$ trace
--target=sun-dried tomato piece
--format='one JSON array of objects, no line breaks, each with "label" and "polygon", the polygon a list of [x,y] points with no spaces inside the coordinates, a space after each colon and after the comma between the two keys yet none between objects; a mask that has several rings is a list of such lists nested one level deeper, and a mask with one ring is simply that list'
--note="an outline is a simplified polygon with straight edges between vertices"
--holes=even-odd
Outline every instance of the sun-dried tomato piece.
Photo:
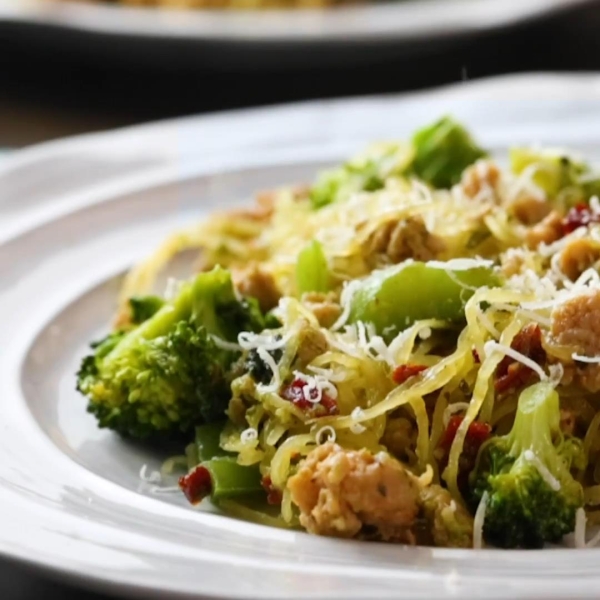
[{"label": "sun-dried tomato piece", "polygon": [[[482,445],[491,436],[491,426],[487,423],[480,421],[473,421],[470,425],[467,431],[459,461],[458,484],[460,489],[465,493],[468,488],[468,479],[469,475],[475,466],[478,453]],[[438,445],[439,451],[436,453],[441,471],[445,468],[448,462],[450,450],[459,428],[465,416],[453,415],[450,419]]]},{"label": "sun-dried tomato piece", "polygon": [[392,375],[394,382],[400,385],[405,382],[412,377],[420,373],[428,368],[427,366],[421,365],[412,364],[408,364],[400,365],[396,367]]},{"label": "sun-dried tomato piece", "polygon": [[[489,437],[491,433],[491,426],[485,422],[477,421],[473,421],[470,425],[467,432],[463,449],[463,453],[473,454],[477,455],[480,447]],[[453,415],[450,419],[439,444],[444,450],[449,450],[456,436],[457,431],[465,417],[458,415]]]},{"label": "sun-dried tomato piece", "polygon": [[271,478],[269,475],[262,477],[261,484],[267,493],[267,503],[271,505],[280,505],[282,501],[282,492],[278,488],[273,485]]},{"label": "sun-dried tomato piece", "polygon": [[569,211],[562,221],[564,236],[583,226],[587,226],[592,223],[596,223],[600,222],[600,214],[593,212],[587,204],[581,203],[570,209]]},{"label": "sun-dried tomato piece", "polygon": [[291,402],[301,410],[307,412],[311,412],[313,416],[318,416],[335,415],[338,411],[337,401],[325,392],[321,392],[321,397],[319,402],[314,402],[319,396],[319,390],[315,387],[309,387],[309,395],[313,401],[307,399],[305,395],[304,389],[307,385],[307,382],[299,378],[293,380],[290,384],[283,387],[280,393],[281,397]]},{"label": "sun-dried tomato piece", "polygon": [[199,465],[186,475],[179,478],[179,486],[190,503],[195,505],[202,501],[205,497],[209,496],[212,490],[212,482],[210,472],[204,467]]},{"label": "sun-dried tomato piece", "polygon": [[[500,393],[513,389],[517,389],[529,383],[536,375],[534,371],[522,363],[506,355],[499,364],[496,370],[495,390]],[[520,330],[514,338],[510,347],[539,364],[542,364],[546,358],[546,354],[542,344],[541,330],[538,324],[531,323]]]}]

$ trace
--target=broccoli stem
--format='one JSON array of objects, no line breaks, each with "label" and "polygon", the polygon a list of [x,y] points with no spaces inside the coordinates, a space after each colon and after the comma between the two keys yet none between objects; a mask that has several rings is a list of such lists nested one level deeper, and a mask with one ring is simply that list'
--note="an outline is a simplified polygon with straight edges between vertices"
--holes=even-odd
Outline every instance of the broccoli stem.
[{"label": "broccoli stem", "polygon": [[525,389],[521,394],[515,419],[511,433],[511,446],[510,455],[516,458],[528,449],[553,447],[553,435],[559,431],[560,416],[559,403],[559,396],[551,384],[547,382],[540,382]]},{"label": "broccoli stem", "polygon": [[107,360],[111,360],[120,355],[125,355],[142,340],[152,340],[169,333],[179,321],[189,320],[192,316],[202,323],[208,333],[219,334],[218,317],[215,310],[215,304],[235,301],[235,296],[232,288],[227,285],[230,279],[229,272],[216,267],[213,271],[200,275],[193,280],[184,283],[175,299],[165,305],[151,318],[144,322],[126,336],[107,356]]}]

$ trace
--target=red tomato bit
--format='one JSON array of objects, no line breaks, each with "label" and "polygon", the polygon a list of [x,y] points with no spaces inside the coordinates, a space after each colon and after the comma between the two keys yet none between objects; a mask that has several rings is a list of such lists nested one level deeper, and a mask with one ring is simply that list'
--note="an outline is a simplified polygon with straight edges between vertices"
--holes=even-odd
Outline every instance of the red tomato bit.
[{"label": "red tomato bit", "polygon": [[[502,393],[512,389],[517,389],[531,381],[535,374],[531,369],[522,363],[513,359],[509,356],[505,356],[498,366],[496,372],[496,377],[495,388],[497,392]],[[510,347],[539,364],[545,362],[546,354],[542,346],[541,331],[539,325],[533,323],[526,326],[519,331],[511,343]]]},{"label": "red tomato bit", "polygon": [[269,475],[262,477],[261,484],[267,493],[267,503],[271,505],[280,505],[282,501],[282,492],[277,488],[273,484],[270,476]]},{"label": "red tomato bit", "polygon": [[[480,447],[489,437],[491,433],[491,426],[485,422],[477,421],[473,421],[470,425],[467,432],[463,449],[464,453],[477,455]],[[445,450],[449,451],[456,436],[457,431],[464,419],[464,416],[454,415],[450,419],[439,445]]]},{"label": "red tomato bit", "polygon": [[[311,412],[315,416],[321,416],[334,415],[338,413],[337,401],[323,391],[319,403],[312,402],[305,397],[304,393],[304,389],[307,384],[303,379],[295,379],[292,383],[283,387],[280,393],[281,397],[291,402],[301,410],[307,412]],[[318,390],[312,386],[309,390],[310,397],[315,400],[318,398]]]},{"label": "red tomato bit", "polygon": [[209,496],[212,490],[212,482],[210,472],[204,466],[198,465],[191,472],[184,476],[180,477],[179,482],[179,486],[190,503],[195,505],[201,502],[205,497]]},{"label": "red tomato bit", "polygon": [[[468,490],[468,481],[469,475],[475,466],[478,453],[482,445],[491,436],[491,426],[485,422],[477,421],[473,421],[469,426],[464,442],[462,452],[459,459],[459,467],[458,484],[460,489],[464,491]],[[444,469],[448,462],[450,449],[455,438],[458,429],[464,419],[464,416],[454,415],[450,419],[443,435],[438,445],[440,452],[439,458],[440,470]]]},{"label": "red tomato bit", "polygon": [[596,223],[600,222],[600,215],[592,211],[587,204],[581,203],[570,209],[566,216],[562,221],[563,231],[563,235],[566,235],[574,231],[580,227],[585,227],[592,223]]},{"label": "red tomato bit", "polygon": [[394,371],[392,375],[394,382],[400,385],[405,382],[412,377],[420,373],[429,367],[423,365],[409,364],[404,365],[399,365]]}]

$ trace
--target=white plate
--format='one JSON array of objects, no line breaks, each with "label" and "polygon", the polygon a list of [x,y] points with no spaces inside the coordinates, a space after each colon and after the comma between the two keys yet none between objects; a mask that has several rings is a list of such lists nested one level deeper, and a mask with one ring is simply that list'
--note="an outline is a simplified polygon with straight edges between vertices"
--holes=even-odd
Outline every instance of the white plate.
[{"label": "white plate", "polygon": [[119,275],[169,230],[212,209],[245,201],[257,188],[313,178],[314,170],[361,147],[369,139],[406,135],[416,127],[448,112],[467,123],[486,146],[500,151],[510,143],[539,143],[574,146],[597,158],[600,147],[600,77],[522,76],[464,85],[427,94],[300,105],[176,121],[49,144],[23,152],[0,164],[0,396],[3,408],[0,423],[0,553],[74,578],[85,584],[146,596],[166,594],[217,598],[364,598],[379,597],[594,598],[600,584],[600,550],[561,550],[521,552],[446,550],[339,541],[263,527],[189,508],[179,495],[156,494],[137,477],[142,463],[155,467],[162,459],[97,428],[74,389],[74,370],[87,342],[105,327],[112,310]]},{"label": "white plate", "polygon": [[345,44],[358,41],[383,41],[391,39],[411,40],[485,31],[509,26],[588,3],[591,0],[396,0],[359,6],[322,9],[248,11],[193,10],[184,12],[163,9],[122,7],[109,4],[56,0],[0,0],[0,18],[71,28],[91,32],[115,35],[148,36],[163,38],[195,38],[207,40],[265,42],[294,42],[337,41]]}]

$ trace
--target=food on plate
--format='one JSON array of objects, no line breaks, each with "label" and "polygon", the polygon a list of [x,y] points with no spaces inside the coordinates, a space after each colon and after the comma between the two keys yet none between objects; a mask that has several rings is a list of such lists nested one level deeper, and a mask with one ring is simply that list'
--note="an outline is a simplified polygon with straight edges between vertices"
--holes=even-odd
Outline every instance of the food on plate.
[{"label": "food on plate", "polygon": [[[225,10],[253,10],[276,9],[299,9],[329,7],[329,6],[357,4],[357,0],[104,0],[108,4],[120,4],[131,7],[151,7],[163,9],[180,10],[208,9]],[[78,0],[83,3],[91,0]]]},{"label": "food on plate", "polygon": [[[227,513],[274,526],[303,528],[312,534],[444,547],[540,548],[569,536],[577,546],[585,545],[586,524],[600,522],[600,179],[584,159],[562,150],[514,147],[502,168],[460,124],[447,116],[422,129],[405,142],[377,142],[348,162],[317,175],[315,183],[260,193],[252,206],[218,213],[167,238],[150,257],[126,275],[112,330],[82,362],[76,384],[100,426],[159,447],[166,441],[179,441],[184,456],[166,461],[164,472],[184,464],[178,486],[193,505],[210,500]],[[157,293],[156,283],[174,257],[191,249],[197,256],[189,279],[170,281],[164,293]]]}]

